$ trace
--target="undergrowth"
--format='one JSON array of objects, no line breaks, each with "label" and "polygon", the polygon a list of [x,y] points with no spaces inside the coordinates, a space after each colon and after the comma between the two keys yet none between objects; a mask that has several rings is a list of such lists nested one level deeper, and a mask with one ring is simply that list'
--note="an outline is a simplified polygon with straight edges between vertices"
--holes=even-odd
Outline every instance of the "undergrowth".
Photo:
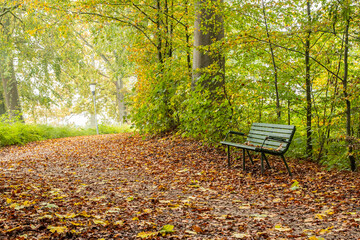
[{"label": "undergrowth", "polygon": [[[97,131],[93,128],[85,128],[77,127],[69,125],[65,126],[58,126],[42,125],[26,124],[22,122],[17,121],[13,122],[5,121],[0,121],[0,147],[12,145],[21,145],[25,144],[29,142],[51,139],[69,137],[78,136],[95,135]],[[99,134],[109,134],[127,132],[132,131],[128,125],[119,126],[103,125],[99,125]]]}]

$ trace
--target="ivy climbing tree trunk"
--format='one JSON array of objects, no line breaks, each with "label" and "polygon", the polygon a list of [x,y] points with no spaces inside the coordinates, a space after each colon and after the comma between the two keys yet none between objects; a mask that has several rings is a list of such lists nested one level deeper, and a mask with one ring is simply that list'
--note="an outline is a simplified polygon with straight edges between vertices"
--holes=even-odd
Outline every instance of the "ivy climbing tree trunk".
[{"label": "ivy climbing tree trunk", "polygon": [[222,13],[221,8],[224,0],[198,0],[195,4],[195,20],[193,60],[193,66],[192,89],[194,90],[199,83],[203,89],[206,89],[215,94],[216,91],[224,86],[225,70],[225,59],[220,48],[220,42],[224,37],[224,22],[223,18],[220,14]]}]

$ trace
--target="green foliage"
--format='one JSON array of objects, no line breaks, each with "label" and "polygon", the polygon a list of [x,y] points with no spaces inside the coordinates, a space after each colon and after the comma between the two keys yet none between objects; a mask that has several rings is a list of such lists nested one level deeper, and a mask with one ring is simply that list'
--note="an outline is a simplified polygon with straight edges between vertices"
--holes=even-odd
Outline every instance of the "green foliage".
[{"label": "green foliage", "polygon": [[135,128],[145,133],[160,133],[176,129],[179,123],[179,110],[181,103],[184,99],[184,86],[189,80],[188,76],[183,74],[183,70],[182,66],[175,63],[173,66],[171,60],[162,64],[157,64],[155,63],[140,75],[138,79],[137,87],[134,94],[132,105],[131,119],[134,124]]},{"label": "green foliage", "polygon": [[[75,126],[60,126],[56,127],[47,125],[36,125],[26,124],[22,122],[18,121],[4,121],[4,116],[0,122],[0,146],[17,145],[22,145],[30,142],[42,140],[69,137],[75,136],[96,135],[96,129],[73,127]],[[119,126],[99,125],[99,134],[109,134],[125,132],[130,132],[131,130],[129,125]]]},{"label": "green foliage", "polygon": [[131,125],[120,125],[122,126],[114,125],[108,125],[100,124],[99,127],[99,134],[107,134],[120,133],[124,133],[131,132],[133,131],[130,126]]},{"label": "green foliage", "polygon": [[214,99],[214,96],[210,92],[202,91],[193,91],[183,103],[179,113],[181,121],[180,129],[183,133],[183,135],[203,140],[210,143],[215,143],[222,139],[227,130],[228,132],[232,116],[231,111],[231,107],[225,98]]}]

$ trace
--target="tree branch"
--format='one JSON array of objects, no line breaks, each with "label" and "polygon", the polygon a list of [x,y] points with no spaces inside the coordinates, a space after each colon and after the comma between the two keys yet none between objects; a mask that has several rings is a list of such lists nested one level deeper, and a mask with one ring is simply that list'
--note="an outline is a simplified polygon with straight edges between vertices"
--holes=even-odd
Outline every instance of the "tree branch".
[{"label": "tree branch", "polygon": [[[320,62],[315,58],[311,56],[309,56],[310,58],[311,59],[322,67],[327,71],[337,78],[343,81],[343,79]],[[285,47],[278,44],[272,43],[270,43],[270,44],[275,46],[286,50],[289,51],[301,54],[301,55],[305,56],[305,53],[302,52],[297,50]],[[260,42],[262,42],[268,44],[269,44],[269,42],[265,40],[260,39],[254,36],[248,35],[246,36],[250,36],[248,37],[255,39]]]}]

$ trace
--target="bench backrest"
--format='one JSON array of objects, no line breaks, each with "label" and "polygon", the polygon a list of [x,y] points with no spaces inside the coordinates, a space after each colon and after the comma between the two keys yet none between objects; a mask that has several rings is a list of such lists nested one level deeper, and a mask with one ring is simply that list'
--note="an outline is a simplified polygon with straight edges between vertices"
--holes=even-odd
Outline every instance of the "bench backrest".
[{"label": "bench backrest", "polygon": [[263,123],[253,123],[252,125],[246,141],[252,145],[259,146],[263,144],[265,138],[268,136],[280,137],[287,141],[287,143],[283,142],[284,143],[274,140],[267,140],[263,147],[281,153],[285,153],[288,149],[294,135],[296,127],[292,125],[273,124]]}]

